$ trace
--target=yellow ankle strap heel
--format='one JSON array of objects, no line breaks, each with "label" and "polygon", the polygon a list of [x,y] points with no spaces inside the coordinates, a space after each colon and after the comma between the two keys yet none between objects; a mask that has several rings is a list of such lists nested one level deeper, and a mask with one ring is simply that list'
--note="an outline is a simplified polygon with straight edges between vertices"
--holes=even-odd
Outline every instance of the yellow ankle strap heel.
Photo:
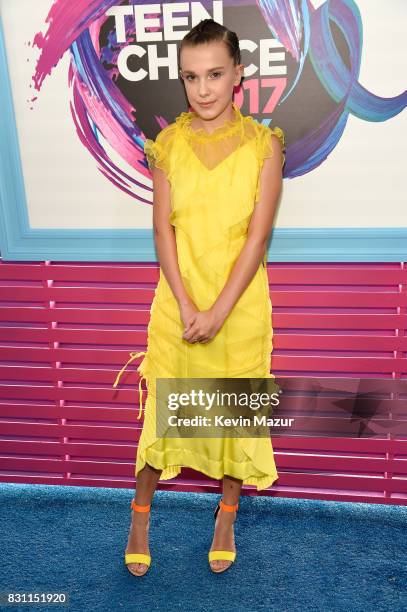
[{"label": "yellow ankle strap heel", "polygon": [[[214,570],[210,564],[211,570],[215,573],[220,573],[227,570],[232,564],[235,560],[236,556],[236,552],[232,551],[218,550],[213,550],[208,553],[209,565],[212,561],[219,560],[223,560],[232,562],[225,568],[221,570]],[[221,498],[215,510],[214,514],[215,522],[218,513],[220,509],[229,512],[233,512],[238,510],[239,504],[229,505],[224,503]]]},{"label": "yellow ankle strap heel", "polygon": [[[142,574],[135,574],[131,571],[132,575],[140,576],[144,576],[151,564],[151,556],[147,554],[139,553],[125,553],[125,557],[124,561],[126,565],[133,563],[142,563],[148,566],[147,570]],[[146,505],[142,506],[135,503],[135,499],[133,498],[130,505],[133,510],[137,512],[150,512],[151,504]]]}]

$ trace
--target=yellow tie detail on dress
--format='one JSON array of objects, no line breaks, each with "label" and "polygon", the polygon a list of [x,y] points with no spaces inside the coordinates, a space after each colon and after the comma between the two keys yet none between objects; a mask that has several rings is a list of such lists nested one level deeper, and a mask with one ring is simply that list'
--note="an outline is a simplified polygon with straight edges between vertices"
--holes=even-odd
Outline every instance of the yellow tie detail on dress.
[{"label": "yellow tie detail on dress", "polygon": [[[136,352],[130,352],[130,357],[126,364],[122,367],[118,374],[114,383],[112,386],[114,388],[116,387],[122,374],[130,363],[136,358],[142,355],[146,355],[146,351]],[[136,419],[140,419],[142,415],[142,388],[141,384],[144,377],[142,374],[139,381],[139,413]]]}]

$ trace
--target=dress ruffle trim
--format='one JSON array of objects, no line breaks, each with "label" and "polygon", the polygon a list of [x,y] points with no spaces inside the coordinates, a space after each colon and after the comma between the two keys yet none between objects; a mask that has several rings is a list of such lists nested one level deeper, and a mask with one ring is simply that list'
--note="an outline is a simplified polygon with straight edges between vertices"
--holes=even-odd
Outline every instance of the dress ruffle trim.
[{"label": "dress ruffle trim", "polygon": [[[274,148],[271,136],[274,135],[278,137],[282,151],[286,150],[285,149],[285,135],[282,129],[277,126],[273,128],[270,128],[264,125],[260,124],[260,131],[258,143],[258,153],[260,161],[265,159],[263,158],[272,157],[274,154]],[[283,153],[283,164],[285,160],[285,155]]]},{"label": "dress ruffle trim", "polygon": [[243,118],[238,108],[234,102],[231,103],[234,111],[234,115],[233,119],[225,121],[222,125],[215,128],[213,132],[209,133],[203,128],[192,128],[191,123],[194,118],[198,117],[198,115],[195,111],[183,112],[175,119],[175,123],[184,133],[187,137],[197,142],[202,142],[215,141],[229,137],[238,132],[241,127],[241,122]]},{"label": "dress ruffle trim", "polygon": [[285,162],[285,135],[282,129],[279,127],[270,128],[262,124],[259,124],[259,134],[257,142],[257,154],[259,162],[259,172],[255,196],[255,201],[258,202],[260,195],[260,178],[265,159],[274,156],[274,149],[275,145],[273,143],[272,135],[274,135],[278,138],[282,152],[282,167]]},{"label": "dress ruffle trim", "polygon": [[170,179],[171,175],[171,165],[170,163],[171,155],[170,155],[177,129],[175,122],[164,127],[158,134],[155,141],[147,138],[144,142],[144,151],[150,171],[155,167],[159,168],[165,172],[166,176]]},{"label": "dress ruffle trim", "polygon": [[[207,469],[203,466],[199,456],[184,450],[182,451],[183,457],[182,463],[167,465],[162,465],[160,454],[155,451],[153,444],[142,450],[138,450],[136,462],[136,467],[135,474],[136,478],[147,462],[147,458],[149,459],[148,463],[157,469],[161,469],[160,481],[174,479],[180,474],[183,467],[192,469],[216,480],[220,480],[224,477],[225,473],[239,473],[233,470],[233,462],[229,462],[226,469],[214,462],[212,469]],[[272,486],[280,477],[276,469],[273,474],[255,475],[245,475],[242,479],[242,484],[255,486],[258,491],[267,489]]]},{"label": "dress ruffle trim", "polygon": [[144,145],[144,150],[150,171],[154,167],[158,167],[164,169],[165,165],[165,152],[158,142],[154,142],[154,141],[150,139],[146,139]]}]

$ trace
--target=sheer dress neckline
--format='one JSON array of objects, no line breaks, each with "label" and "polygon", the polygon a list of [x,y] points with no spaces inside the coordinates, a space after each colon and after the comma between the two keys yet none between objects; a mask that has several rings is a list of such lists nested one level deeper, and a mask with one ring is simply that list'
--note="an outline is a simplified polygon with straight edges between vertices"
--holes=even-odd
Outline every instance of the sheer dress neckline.
[{"label": "sheer dress neckline", "polygon": [[193,119],[199,116],[195,111],[183,112],[175,119],[176,123],[187,137],[197,142],[212,142],[229,137],[238,132],[241,127],[241,123],[243,118],[240,111],[234,102],[232,102],[232,106],[234,113],[233,119],[227,120],[220,126],[215,128],[212,133],[207,132],[204,128],[193,128],[191,124]]}]

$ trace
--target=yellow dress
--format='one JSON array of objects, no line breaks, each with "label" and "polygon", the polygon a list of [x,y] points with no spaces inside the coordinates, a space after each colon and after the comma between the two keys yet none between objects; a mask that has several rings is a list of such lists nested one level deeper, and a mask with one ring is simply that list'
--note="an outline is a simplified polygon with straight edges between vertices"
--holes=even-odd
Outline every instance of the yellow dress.
[{"label": "yellow dress", "polygon": [[[185,465],[218,480],[227,475],[243,480],[243,484],[254,485],[259,490],[268,488],[278,477],[270,437],[210,438],[156,438],[155,390],[156,378],[184,378],[241,377],[276,378],[270,372],[270,358],[272,350],[272,308],[269,293],[265,254],[264,260],[215,337],[206,343],[190,343],[182,338],[184,329],[177,302],[161,269],[150,313],[147,351],[130,352],[130,358],[119,373],[113,386],[129,363],[140,355],[144,357],[137,369],[140,375],[140,419],[142,402],[142,379],[146,379],[147,395],[143,427],[138,446],[135,470],[136,476],[146,463],[162,471],[161,480],[174,479]],[[191,127],[195,112],[183,112],[157,135],[155,142],[147,138],[144,149],[150,169],[155,165],[164,171],[171,186],[171,207],[170,222],[175,228],[179,268],[186,290],[200,310],[208,309],[214,302],[224,286],[246,239],[250,218],[259,195],[259,178],[264,159],[273,155],[272,133],[276,134],[284,150],[284,133],[279,127],[271,129],[248,116],[243,116],[233,101],[234,116],[210,134],[202,128],[197,130]]]}]

